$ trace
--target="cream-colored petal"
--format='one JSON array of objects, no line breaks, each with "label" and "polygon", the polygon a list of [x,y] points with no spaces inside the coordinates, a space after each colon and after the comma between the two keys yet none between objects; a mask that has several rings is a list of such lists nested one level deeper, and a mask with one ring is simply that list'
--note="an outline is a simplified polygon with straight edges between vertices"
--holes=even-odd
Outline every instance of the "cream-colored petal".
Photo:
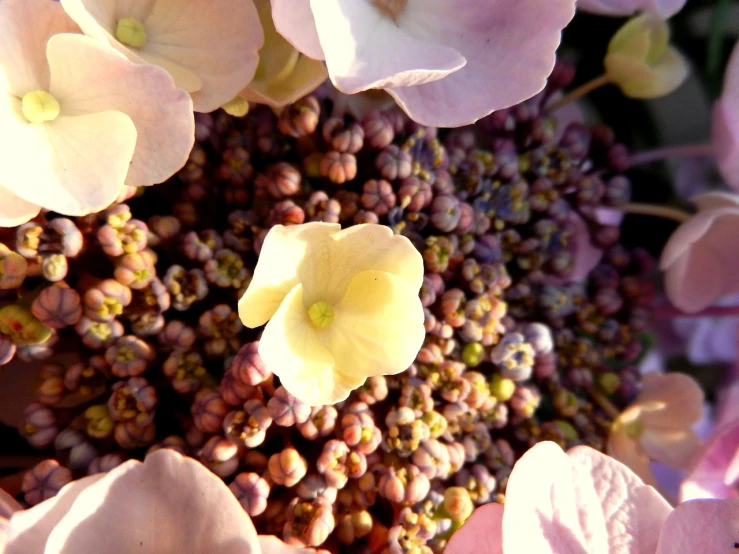
[{"label": "cream-colored petal", "polygon": [[281,108],[295,101],[312,92],[327,79],[328,74],[324,63],[301,55],[292,71],[288,77],[276,83],[270,83],[260,80],[254,80],[240,95],[252,102],[267,105],[274,108]]},{"label": "cream-colored petal", "polygon": [[28,221],[37,215],[40,210],[39,206],[28,202],[19,197],[7,189],[0,186],[0,227],[11,227],[19,225]]},{"label": "cream-colored petal", "polygon": [[258,50],[263,46],[264,38],[257,11],[252,0],[159,0],[144,24],[147,30],[147,42],[141,50],[146,53],[158,55],[191,70],[202,82],[202,88],[193,94],[194,110],[201,112],[211,112],[233,98],[252,80],[258,64]]},{"label": "cream-colored petal", "polygon": [[643,377],[643,387],[635,403],[640,408],[640,418],[644,426],[653,429],[660,429],[680,431],[688,429],[701,418],[703,412],[704,396],[703,391],[696,381],[687,375],[679,373],[667,373],[653,372]]},{"label": "cream-colored petal", "polygon": [[187,68],[179,64],[161,56],[155,54],[144,52],[138,52],[140,58],[145,61],[151,64],[156,65],[166,70],[174,79],[178,87],[190,93],[198,91],[202,89],[202,82],[194,72]]},{"label": "cream-colored petal", "polygon": [[646,428],[639,439],[639,444],[647,456],[652,460],[660,462],[676,469],[682,469],[687,467],[700,448],[700,439],[692,430],[682,431],[668,431]]},{"label": "cream-colored petal", "polygon": [[350,393],[363,385],[366,379],[362,377],[355,377],[344,374],[335,368],[331,368],[302,379],[281,379],[282,385],[297,398],[311,406],[331,405],[346,400]]},{"label": "cream-colored petal", "polygon": [[650,468],[650,459],[641,449],[634,439],[630,437],[621,429],[614,429],[609,435],[606,447],[606,453],[610,456],[619,461],[628,467],[647,484],[655,486],[656,482]]},{"label": "cream-colored petal", "polygon": [[291,72],[295,65],[300,53],[281,35],[277,32],[272,18],[271,5],[268,0],[258,0],[256,5],[264,35],[264,44],[259,53],[259,64],[255,78],[267,82],[272,82]]},{"label": "cream-colored petal", "polygon": [[301,225],[287,226],[277,225],[272,227],[265,238],[254,274],[249,286],[239,302],[239,315],[245,326],[253,328],[262,325],[271,318],[289,291],[299,282],[298,273],[300,265],[308,258],[314,264],[317,257],[326,258],[331,235],[341,230],[339,224],[315,222]]},{"label": "cream-colored petal", "polygon": [[36,90],[47,90],[49,85],[49,71],[46,59],[46,43],[50,36],[57,33],[74,33],[80,31],[76,24],[66,15],[59,3],[46,0],[3,0],[0,4],[0,82],[3,74],[7,80],[7,91],[19,98],[28,92]]},{"label": "cream-colored petal", "polygon": [[32,124],[22,120],[17,107],[0,105],[0,184],[27,202],[67,215],[83,215],[106,208],[117,196],[124,182],[136,143],[136,128],[128,116],[115,110],[73,117],[61,116],[53,121],[42,124]]},{"label": "cream-colored petal", "polygon": [[423,279],[423,260],[421,255],[407,238],[393,233],[387,226],[374,224],[353,225],[335,234],[328,250],[321,256],[308,257],[300,268],[300,281],[305,285],[305,301],[307,306],[317,301],[322,300],[334,305],[341,301],[349,284],[356,274],[368,270],[383,271],[397,276],[406,281],[413,292],[417,295]]},{"label": "cream-colored petal", "polygon": [[411,365],[422,345],[425,335],[423,307],[417,294],[402,278],[383,271],[370,270],[359,273],[352,279],[344,297],[335,307],[334,320],[328,328],[330,348],[338,367],[343,373],[361,378],[400,373]]},{"label": "cream-colored petal", "polygon": [[143,186],[164,182],[186,163],[194,142],[194,121],[191,99],[187,93],[176,88],[173,79],[164,71],[152,65],[132,63],[100,42],[86,36],[65,34],[52,37],[48,43],[48,57],[51,70],[51,91],[62,106],[62,114],[76,115],[111,110],[123,113],[131,119],[136,128],[137,134],[135,149],[125,182],[129,186]]}]

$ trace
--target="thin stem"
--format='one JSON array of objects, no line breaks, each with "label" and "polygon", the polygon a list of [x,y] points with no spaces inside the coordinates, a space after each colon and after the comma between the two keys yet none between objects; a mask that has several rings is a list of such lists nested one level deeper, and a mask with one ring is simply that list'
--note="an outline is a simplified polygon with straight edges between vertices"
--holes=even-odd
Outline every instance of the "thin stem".
[{"label": "thin stem", "polygon": [[739,317],[739,306],[713,306],[699,312],[687,313],[682,311],[675,307],[667,305],[661,306],[653,306],[651,310],[655,317],[663,318],[686,317]]},{"label": "thin stem", "polygon": [[610,77],[606,74],[604,74],[576,88],[558,100],[555,101],[545,108],[544,113],[548,115],[570,103],[583,97],[593,91],[603,86],[611,83]]},{"label": "thin stem", "polygon": [[618,207],[619,210],[629,214],[648,215],[670,219],[682,223],[690,219],[693,215],[678,209],[668,207],[649,204],[635,203],[629,203]]},{"label": "thin stem", "polygon": [[636,153],[631,155],[630,160],[631,166],[635,166],[678,157],[708,157],[713,155],[713,148],[711,144],[695,144],[693,145],[683,145],[663,147]]},{"label": "thin stem", "polygon": [[594,388],[590,388],[588,391],[589,395],[610,418],[615,421],[619,417],[621,413],[616,406],[601,393]]}]

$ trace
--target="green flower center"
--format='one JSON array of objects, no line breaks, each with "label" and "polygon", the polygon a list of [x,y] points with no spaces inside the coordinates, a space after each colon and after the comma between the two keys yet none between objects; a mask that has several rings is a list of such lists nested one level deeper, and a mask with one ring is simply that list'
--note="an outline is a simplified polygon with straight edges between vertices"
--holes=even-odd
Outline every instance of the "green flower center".
[{"label": "green flower center", "polygon": [[122,43],[133,48],[140,48],[146,43],[147,35],[145,28],[141,22],[133,18],[123,18],[118,21],[116,32],[116,38]]},{"label": "green flower center", "polygon": [[57,100],[49,92],[38,90],[24,94],[22,101],[22,113],[29,122],[37,124],[55,120],[59,116],[60,110],[60,106]]},{"label": "green flower center", "polygon": [[334,318],[334,308],[325,301],[318,301],[310,306],[308,310],[308,315],[312,324],[316,327],[321,328],[326,328],[331,324]]}]

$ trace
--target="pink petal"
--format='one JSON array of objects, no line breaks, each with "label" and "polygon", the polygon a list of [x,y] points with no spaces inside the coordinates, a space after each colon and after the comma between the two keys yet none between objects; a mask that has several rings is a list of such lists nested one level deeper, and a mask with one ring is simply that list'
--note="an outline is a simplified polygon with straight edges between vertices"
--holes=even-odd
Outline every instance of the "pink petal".
[{"label": "pink petal", "polygon": [[687,0],[578,0],[577,9],[598,14],[616,16],[623,16],[630,15],[638,11],[644,11],[656,13],[664,18],[668,18],[682,9]]},{"label": "pink petal", "polygon": [[578,282],[585,278],[599,263],[603,255],[603,251],[592,244],[590,237],[590,233],[585,222],[575,211],[570,212],[570,218],[575,230],[575,236],[572,242],[572,247],[574,258],[574,265],[572,271],[568,277],[568,281]]},{"label": "pink petal", "polygon": [[690,202],[700,211],[712,210],[722,208],[739,208],[739,195],[734,193],[716,191],[712,192],[708,192],[691,197]]},{"label": "pink petal", "polygon": [[[572,462],[575,475],[584,481],[587,475],[591,481],[599,501],[602,517],[605,521],[608,538],[609,552],[627,552],[631,554],[652,554],[656,546],[659,529],[671,510],[669,505],[652,487],[644,485],[639,477],[623,464],[589,447],[575,447],[567,453]],[[586,522],[592,518],[593,514],[586,514]],[[587,523],[583,528],[588,531]]]},{"label": "pink petal", "polygon": [[311,554],[313,550],[287,545],[281,540],[275,536],[271,535],[259,535],[258,539],[261,550],[261,554]]},{"label": "pink petal", "polygon": [[5,518],[6,520],[15,512],[22,509],[22,506],[10,495],[6,492],[0,488],[0,518]]},{"label": "pink petal", "polygon": [[39,213],[40,207],[24,200],[7,189],[0,187],[0,217],[0,227],[13,227],[29,221]]},{"label": "pink petal", "polygon": [[136,143],[136,129],[130,118],[123,113],[110,111],[77,116],[60,116],[56,120],[42,124],[30,124],[20,119],[24,116],[12,113],[6,108],[0,108],[0,150],[4,155],[0,170],[0,184],[28,202],[68,215],[85,215],[105,208],[116,198],[123,184]]},{"label": "pink petal", "polygon": [[69,510],[80,495],[88,488],[102,479],[103,474],[98,474],[74,481],[63,487],[57,495],[29,509],[15,512],[9,520],[8,529],[8,547],[2,554],[43,554],[47,539],[52,531]]},{"label": "pink petal", "polygon": [[739,541],[739,498],[724,500],[712,500],[702,499],[685,502],[677,506],[667,519],[662,529],[656,554],[714,554],[731,553],[736,551],[736,545]]},{"label": "pink petal", "polygon": [[725,71],[724,88],[722,95],[714,106],[712,121],[712,142],[721,174],[729,185],[739,190],[739,116],[736,107],[739,102],[739,44],[736,44]]},{"label": "pink petal", "polygon": [[113,110],[128,115],[136,128],[136,143],[125,183],[131,186],[151,185],[165,181],[185,164],[194,143],[194,121],[191,99],[187,93],[176,88],[174,81],[165,71],[150,65],[136,64],[113,52],[99,41],[79,35],[60,35],[49,40],[48,54],[52,75],[52,92],[64,105],[64,113],[75,115]]},{"label": "pink petal", "polygon": [[273,21],[278,32],[298,50],[312,59],[321,60],[325,59],[318,35],[310,0],[271,0]]},{"label": "pink petal", "polygon": [[424,40],[424,35],[413,35],[404,29],[404,18],[396,21],[384,14],[370,2],[358,2],[354,0],[312,0],[311,5],[331,80],[337,88],[348,95],[372,88],[379,88],[391,86],[411,86],[438,80],[462,68],[465,64],[465,58],[452,48],[440,43]]},{"label": "pink petal", "polygon": [[503,551],[516,553],[559,554],[605,554],[607,539],[605,522],[598,509],[596,496],[588,477],[573,474],[573,465],[567,455],[553,442],[540,442],[530,449],[518,460],[510,476],[506,490],[506,502],[503,517]]},{"label": "pink petal", "polygon": [[406,9],[413,12],[415,35],[427,37],[432,41],[453,48],[467,60],[465,67],[441,80],[411,87],[396,87],[386,89],[413,120],[425,125],[450,127],[470,124],[496,110],[511,106],[533,96],[543,89],[554,65],[554,54],[560,42],[560,32],[574,16],[574,1],[508,0],[473,0],[451,3],[446,0],[409,0]]},{"label": "pink petal", "polygon": [[685,468],[695,456],[700,446],[700,440],[693,430],[679,431],[669,431],[646,428],[639,440],[640,446],[650,459],[667,464],[671,467],[678,469]]},{"label": "pink petal", "polygon": [[7,83],[7,91],[14,96],[20,98],[29,91],[49,89],[49,71],[46,59],[46,40],[55,33],[80,32],[76,24],[67,16],[59,3],[46,0],[3,0],[0,4],[0,60]]},{"label": "pink petal", "polygon": [[688,500],[694,498],[739,498],[739,419],[718,429],[703,447],[701,455],[685,477],[681,486],[680,495],[682,500]]},{"label": "pink petal", "polygon": [[504,505],[496,503],[491,503],[478,507],[465,522],[461,528],[455,532],[449,540],[443,554],[503,554],[502,541],[502,521],[504,510]]},{"label": "pink petal", "polygon": [[49,537],[44,554],[82,554],[97,552],[109,554],[160,554],[164,552],[212,552],[222,554],[259,554],[260,550],[255,529],[246,513],[225,484],[198,462],[166,448],[147,456],[145,462],[129,461],[104,475],[100,481],[80,494],[79,499],[54,529]]},{"label": "pink petal", "polygon": [[622,430],[615,430],[610,433],[608,438],[606,450],[607,454],[628,467],[644,482],[650,485],[655,485],[655,480],[650,468],[650,460],[639,446],[635,440],[630,437]]},{"label": "pink petal", "polygon": [[703,411],[704,394],[701,388],[695,380],[686,374],[653,372],[643,377],[643,386],[636,402],[640,410],[640,418],[645,427],[653,429],[680,430],[686,430],[701,418]]}]

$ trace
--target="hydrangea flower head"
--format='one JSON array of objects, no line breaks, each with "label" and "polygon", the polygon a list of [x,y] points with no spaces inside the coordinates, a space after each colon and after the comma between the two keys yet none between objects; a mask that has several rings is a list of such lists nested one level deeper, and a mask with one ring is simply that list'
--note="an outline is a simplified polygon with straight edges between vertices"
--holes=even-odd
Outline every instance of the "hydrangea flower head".
[{"label": "hydrangea flower head", "polygon": [[264,45],[259,52],[259,63],[253,81],[240,93],[246,100],[279,108],[295,101],[317,88],[327,77],[326,67],[322,62],[309,58],[299,52],[276,31],[272,17],[270,0],[257,0],[256,3],[265,38]]},{"label": "hydrangea flower head", "polygon": [[62,6],[85,34],[107,42],[130,59],[139,63],[149,63],[162,67],[170,73],[179,87],[191,93],[195,110],[199,112],[211,112],[234,98],[253,78],[258,62],[258,51],[264,40],[257,12],[252,0],[63,0]]},{"label": "hydrangea flower head", "polygon": [[212,552],[254,554],[307,554],[306,550],[288,546],[274,536],[258,536],[249,517],[226,485],[216,476],[199,463],[172,450],[162,449],[147,456],[144,462],[130,460],[108,472],[89,476],[70,483],[55,496],[27,510],[19,510],[8,502],[9,509],[14,510],[7,521],[0,509],[0,548],[3,546],[3,529],[6,533],[3,554],[90,554],[102,552],[134,552],[145,554],[168,552]]},{"label": "hydrangea flower head", "polygon": [[330,78],[338,89],[348,94],[375,88],[385,89],[414,121],[427,125],[451,127],[469,124],[497,109],[505,108],[533,96],[543,88],[554,64],[554,53],[559,44],[561,31],[574,16],[574,2],[570,0],[520,0],[513,2],[506,0],[379,0],[367,1],[345,0],[272,0],[274,22],[278,31],[300,51],[312,58],[326,61]]},{"label": "hydrangea flower head", "polygon": [[661,462],[676,469],[685,468],[698,449],[699,439],[692,427],[702,416],[703,392],[695,381],[686,374],[651,372],[643,377],[643,387],[635,402],[624,411],[614,422],[607,444],[607,453],[627,465],[647,483],[652,484],[654,479],[649,468],[650,460]]},{"label": "hydrangea flower head", "polygon": [[686,312],[697,312],[707,307],[721,297],[739,292],[739,282],[735,278],[739,271],[739,260],[735,251],[735,241],[739,228],[739,195],[724,193],[705,193],[690,200],[698,209],[698,213],[681,225],[672,235],[663,249],[659,266],[665,273],[665,289],[668,297],[675,306]]},{"label": "hydrangea flower head", "polygon": [[336,403],[346,398],[351,391],[362,385],[367,377],[401,373],[412,363],[422,344],[425,335],[423,310],[418,294],[423,280],[423,262],[420,254],[406,237],[394,236],[389,227],[373,224],[359,225],[343,230],[336,224],[314,222],[302,225],[273,227],[266,236],[251,283],[239,303],[239,314],[244,325],[254,328],[268,322],[259,344],[259,353],[267,367],[280,378],[282,385],[293,395],[307,404],[316,405]]},{"label": "hydrangea flower head", "polygon": [[633,18],[620,28],[610,41],[604,63],[607,75],[614,84],[618,85],[626,96],[643,99],[663,96],[671,92],[681,85],[688,75],[687,63],[680,53],[670,46],[670,34],[668,24],[660,17],[649,12]]},{"label": "hydrangea flower head", "polygon": [[[82,215],[105,208],[115,200],[124,184],[139,186],[162,182],[184,165],[194,141],[194,125],[191,99],[175,87],[169,75],[157,68],[136,65],[94,40],[76,33],[79,29],[65,14],[58,3],[46,0],[7,0],[0,4],[0,149],[0,225],[13,226],[33,218],[42,207],[69,215]],[[158,147],[166,141],[167,149]]]}]

